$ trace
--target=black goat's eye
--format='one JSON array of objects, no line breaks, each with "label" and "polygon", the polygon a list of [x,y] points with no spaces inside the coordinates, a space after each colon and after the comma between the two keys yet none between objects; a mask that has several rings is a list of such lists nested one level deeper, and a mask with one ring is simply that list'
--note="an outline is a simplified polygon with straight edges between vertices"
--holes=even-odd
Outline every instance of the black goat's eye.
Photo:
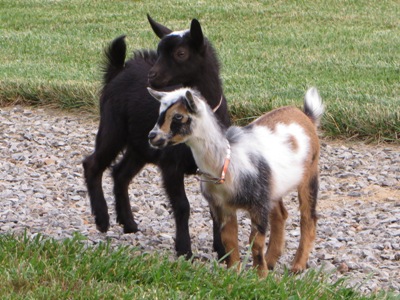
[{"label": "black goat's eye", "polygon": [[173,120],[176,121],[181,121],[183,119],[183,115],[179,114],[175,114],[173,117]]},{"label": "black goat's eye", "polygon": [[188,54],[186,50],[184,49],[178,49],[175,53],[175,55],[174,53],[176,59],[183,61],[187,59],[188,58]]}]

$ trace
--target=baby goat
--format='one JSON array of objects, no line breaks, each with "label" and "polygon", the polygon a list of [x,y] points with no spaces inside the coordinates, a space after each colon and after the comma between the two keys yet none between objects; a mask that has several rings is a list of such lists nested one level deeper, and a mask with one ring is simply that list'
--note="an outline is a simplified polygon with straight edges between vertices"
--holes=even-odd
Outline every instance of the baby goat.
[{"label": "baby goat", "polygon": [[[213,112],[199,92],[184,88],[169,92],[155,91],[149,88],[150,94],[161,102],[160,113],[157,123],[149,135],[150,144],[157,148],[184,143],[190,147],[201,174],[201,192],[209,203],[212,211],[219,221],[222,241],[226,252],[231,254],[227,260],[228,268],[239,262],[237,209],[243,209],[249,212],[252,224],[250,239],[254,264],[260,276],[265,276],[275,265],[283,250],[285,221],[288,215],[281,198],[297,187],[299,197],[301,217],[301,234],[300,243],[292,267],[293,272],[304,271],[316,234],[316,207],[318,188],[319,141],[316,129],[324,110],[321,99],[316,88],[309,89],[305,96],[303,111],[293,107],[282,107],[265,114],[245,127],[232,126],[227,130],[221,129]],[[269,219],[271,230],[267,253],[264,257],[265,237]]]},{"label": "baby goat", "polygon": [[[123,226],[124,233],[138,232],[138,227],[131,210],[128,188],[131,181],[147,163],[156,164],[160,169],[164,188],[170,202],[175,219],[176,231],[175,248],[178,255],[184,255],[188,258],[192,257],[191,243],[189,229],[190,206],[184,187],[184,174],[195,174],[197,167],[189,148],[183,144],[160,151],[149,146],[147,137],[158,117],[159,105],[147,92],[146,87],[150,86],[156,89],[172,90],[178,86],[196,87],[209,102],[210,107],[218,108],[215,113],[222,126],[228,127],[230,123],[227,106],[220,77],[220,66],[215,49],[204,35],[201,25],[196,19],[192,20],[190,29],[182,31],[173,31],[165,26],[156,22],[148,15],[152,29],[160,39],[157,50],[136,51],[133,57],[126,60],[126,45],[123,36],[115,39],[105,53],[105,57],[103,87],[100,94],[100,120],[94,152],[85,158],[83,162],[85,180],[96,225],[101,232],[106,232],[110,225],[107,203],[105,199],[102,184],[103,173],[122,152],[122,157],[112,168],[112,175],[114,183],[115,208],[118,223]],[[218,228],[220,227],[213,216],[214,249],[220,258],[225,255]]]}]

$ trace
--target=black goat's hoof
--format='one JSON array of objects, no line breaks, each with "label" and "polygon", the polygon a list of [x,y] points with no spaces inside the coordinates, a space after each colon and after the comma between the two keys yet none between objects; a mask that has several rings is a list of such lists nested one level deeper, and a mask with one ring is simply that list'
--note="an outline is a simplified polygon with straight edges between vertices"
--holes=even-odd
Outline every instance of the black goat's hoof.
[{"label": "black goat's hoof", "polygon": [[186,260],[189,260],[193,258],[194,257],[192,251],[177,251],[177,256],[179,257],[183,256]]},{"label": "black goat's hoof", "polygon": [[108,230],[110,226],[108,221],[104,222],[99,222],[101,221],[96,220],[96,226],[97,230],[98,230],[103,233],[106,233]]},{"label": "black goat's hoof", "polygon": [[219,261],[226,261],[226,260],[228,256],[227,256],[225,251],[219,251],[215,250],[213,251],[217,252],[217,256]]},{"label": "black goat's hoof", "polygon": [[131,233],[135,233],[139,231],[137,224],[134,222],[132,223],[123,225],[123,232],[126,234]]}]

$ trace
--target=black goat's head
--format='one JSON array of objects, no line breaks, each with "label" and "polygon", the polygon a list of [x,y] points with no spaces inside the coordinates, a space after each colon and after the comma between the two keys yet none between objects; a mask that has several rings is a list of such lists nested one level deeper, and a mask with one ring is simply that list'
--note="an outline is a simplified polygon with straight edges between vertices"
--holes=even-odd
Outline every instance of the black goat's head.
[{"label": "black goat's head", "polygon": [[177,31],[173,31],[166,27],[156,22],[148,15],[148,19],[154,32],[161,40],[158,45],[157,51],[158,57],[156,63],[150,70],[148,74],[149,85],[155,89],[159,89],[174,85],[188,85],[202,75],[200,70],[204,67],[205,51],[207,47],[200,24],[196,19],[193,19],[189,30]]}]

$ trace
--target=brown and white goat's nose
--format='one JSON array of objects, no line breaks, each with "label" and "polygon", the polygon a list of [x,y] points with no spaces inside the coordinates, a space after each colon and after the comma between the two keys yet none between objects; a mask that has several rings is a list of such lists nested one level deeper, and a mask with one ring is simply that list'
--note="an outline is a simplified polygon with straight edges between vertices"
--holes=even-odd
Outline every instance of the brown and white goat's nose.
[{"label": "brown and white goat's nose", "polygon": [[155,131],[151,131],[148,136],[148,138],[150,141],[154,140],[154,139],[157,135],[157,133]]},{"label": "brown and white goat's nose", "polygon": [[157,132],[155,131],[151,131],[148,136],[149,141],[150,145],[156,148],[161,148],[165,147],[166,143],[166,139],[159,136]]}]

